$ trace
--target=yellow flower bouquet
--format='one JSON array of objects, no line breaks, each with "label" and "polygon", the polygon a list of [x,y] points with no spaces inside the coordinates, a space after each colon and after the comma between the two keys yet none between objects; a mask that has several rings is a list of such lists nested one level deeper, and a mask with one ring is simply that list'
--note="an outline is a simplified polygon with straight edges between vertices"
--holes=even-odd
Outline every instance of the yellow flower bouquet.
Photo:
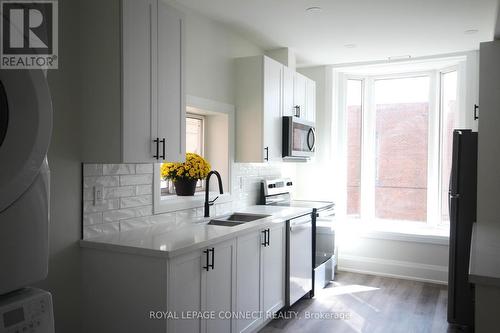
[{"label": "yellow flower bouquet", "polygon": [[194,195],[197,181],[206,178],[211,169],[210,163],[202,157],[194,153],[186,153],[186,161],[182,163],[163,163],[161,167],[161,177],[165,180],[169,179],[174,183],[177,195],[187,196],[188,195]]}]

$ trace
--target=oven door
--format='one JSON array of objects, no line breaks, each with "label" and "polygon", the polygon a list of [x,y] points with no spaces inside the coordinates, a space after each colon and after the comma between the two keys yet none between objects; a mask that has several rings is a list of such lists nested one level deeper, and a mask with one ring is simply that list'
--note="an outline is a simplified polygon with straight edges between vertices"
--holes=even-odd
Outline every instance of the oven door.
[{"label": "oven door", "polygon": [[309,158],[314,155],[316,142],[316,136],[314,123],[300,119],[296,117],[286,116],[288,117],[283,117],[283,157],[300,158]]}]

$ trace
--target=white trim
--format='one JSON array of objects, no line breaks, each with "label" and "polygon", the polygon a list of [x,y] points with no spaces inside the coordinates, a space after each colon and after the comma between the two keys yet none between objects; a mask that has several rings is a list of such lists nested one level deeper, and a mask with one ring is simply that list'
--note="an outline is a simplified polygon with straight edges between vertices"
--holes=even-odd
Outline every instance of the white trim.
[{"label": "white trim", "polygon": [[448,267],[439,265],[434,265],[418,263],[414,262],[384,259],[339,254],[338,270],[343,271],[359,273],[396,278],[417,281],[433,283],[446,285],[448,277]]},{"label": "white trim", "polygon": [[[235,120],[235,107],[232,105],[203,98],[189,95],[186,95],[186,108],[195,114],[199,113],[200,115],[208,114],[227,114],[228,118],[229,143],[228,152],[229,153],[228,160],[228,189],[232,189],[232,168],[234,161],[234,148],[235,128],[234,124]],[[196,192],[194,196],[188,197],[168,196],[162,199],[161,198],[160,164],[154,164],[153,173],[153,214],[159,214],[185,209],[204,207],[204,192]],[[228,192],[222,195],[215,192],[210,192],[210,198],[212,199],[219,195],[216,204],[226,203],[232,201],[232,195]]]}]

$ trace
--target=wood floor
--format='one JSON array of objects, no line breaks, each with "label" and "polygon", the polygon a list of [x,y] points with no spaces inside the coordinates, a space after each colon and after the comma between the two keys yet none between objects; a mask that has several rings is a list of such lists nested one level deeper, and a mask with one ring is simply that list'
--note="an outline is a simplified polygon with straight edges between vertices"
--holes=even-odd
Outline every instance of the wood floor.
[{"label": "wood floor", "polygon": [[447,286],[398,279],[342,272],[338,272],[334,282],[324,289],[313,299],[303,299],[296,303],[287,313],[291,318],[285,319],[281,318],[275,319],[259,332],[264,333],[303,332],[321,333],[325,332],[334,333],[409,333],[418,332],[427,333],[464,332],[457,328],[449,327],[446,320],[447,302]]}]

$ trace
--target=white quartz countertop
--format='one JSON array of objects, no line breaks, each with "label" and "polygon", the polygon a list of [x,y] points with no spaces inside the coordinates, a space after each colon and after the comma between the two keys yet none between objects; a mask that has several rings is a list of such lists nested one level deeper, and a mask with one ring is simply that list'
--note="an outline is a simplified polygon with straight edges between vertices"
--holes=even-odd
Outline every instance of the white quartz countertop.
[{"label": "white quartz countertop", "polygon": [[471,247],[471,253],[469,273],[470,282],[480,284],[500,286],[500,225],[492,223],[475,223],[473,231]]},{"label": "white quartz countertop", "polygon": [[234,213],[244,213],[270,215],[266,218],[231,227],[205,224],[212,218],[208,218],[201,221],[186,224],[181,227],[176,228],[169,224],[160,224],[113,234],[99,236],[80,241],[81,247],[130,253],[161,257],[172,257],[198,249],[206,247],[219,242],[233,238],[251,231],[261,229],[276,223],[281,223],[292,218],[311,213],[311,209],[291,207],[261,206],[255,205],[238,210]]}]

